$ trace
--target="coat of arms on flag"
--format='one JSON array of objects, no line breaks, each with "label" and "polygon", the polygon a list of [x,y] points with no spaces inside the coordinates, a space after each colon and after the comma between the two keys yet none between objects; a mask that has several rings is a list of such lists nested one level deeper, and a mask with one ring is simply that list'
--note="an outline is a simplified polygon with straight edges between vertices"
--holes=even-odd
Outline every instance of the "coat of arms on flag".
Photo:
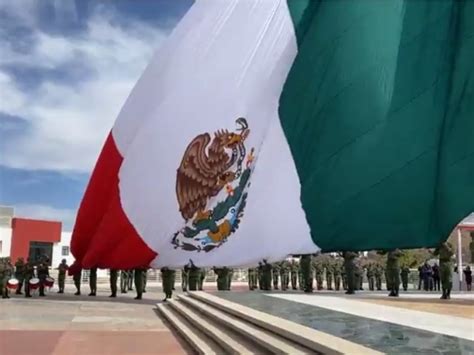
[{"label": "coat of arms on flag", "polygon": [[215,132],[212,141],[209,133],[199,134],[187,147],[177,172],[176,187],[176,193],[180,212],[185,222],[185,227],[175,233],[172,239],[172,243],[175,247],[188,251],[210,251],[224,243],[237,229],[244,211],[254,158],[254,147],[247,153],[245,142],[250,132],[246,118],[239,117],[236,121],[238,127],[233,133],[226,130],[219,130]]}]

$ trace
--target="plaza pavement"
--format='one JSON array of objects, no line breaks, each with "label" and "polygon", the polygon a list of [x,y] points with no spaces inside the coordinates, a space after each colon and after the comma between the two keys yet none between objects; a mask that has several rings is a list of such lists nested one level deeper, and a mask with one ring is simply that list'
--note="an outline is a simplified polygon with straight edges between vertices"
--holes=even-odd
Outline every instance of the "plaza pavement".
[{"label": "plaza pavement", "polygon": [[[83,355],[110,354],[124,355],[133,354],[147,355],[156,354],[185,354],[191,352],[188,346],[179,339],[155,313],[154,305],[164,297],[157,283],[150,283],[142,301],[133,300],[135,292],[120,294],[114,299],[109,298],[110,291],[106,284],[99,284],[98,297],[87,297],[88,285],[82,286],[83,296],[74,296],[73,285],[67,285],[66,294],[58,295],[54,288],[43,298],[37,297],[27,299],[22,296],[13,295],[10,300],[0,300],[0,355],[48,355],[79,354]],[[413,291],[401,294],[401,298],[388,298],[386,292],[360,292],[353,296],[345,296],[343,292],[317,291],[312,294],[304,294],[299,291],[277,292],[249,292],[246,283],[237,282],[233,284],[233,293],[248,293],[291,301],[294,304],[304,304],[356,316],[410,327],[472,341],[474,332],[474,294],[464,293],[455,293],[450,301],[440,301],[438,293],[426,293]],[[215,283],[205,283],[205,291],[216,292]],[[180,288],[177,284],[178,293]]]},{"label": "plaza pavement", "polygon": [[132,300],[136,293],[119,294],[117,298],[109,298],[110,291],[104,286],[99,286],[97,297],[87,297],[88,287],[83,287],[83,295],[75,297],[73,287],[68,286],[65,294],[56,294],[54,288],[45,298],[36,296],[28,299],[14,294],[10,300],[0,299],[0,355],[94,355],[103,354],[126,355],[132,354],[143,355],[161,354],[174,355],[190,353],[190,349],[178,339],[155,313],[154,304],[164,296],[157,290],[153,289],[145,294],[144,299],[140,301]]}]

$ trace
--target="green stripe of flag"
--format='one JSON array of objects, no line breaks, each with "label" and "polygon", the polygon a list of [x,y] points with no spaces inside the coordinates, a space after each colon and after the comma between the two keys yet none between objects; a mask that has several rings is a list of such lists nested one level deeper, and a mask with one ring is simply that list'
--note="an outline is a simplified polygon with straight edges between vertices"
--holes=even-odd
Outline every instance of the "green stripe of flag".
[{"label": "green stripe of flag", "polygon": [[374,0],[340,1],[287,0],[295,26],[299,51],[284,88],[280,102],[280,119],[292,152],[301,182],[302,202],[316,244],[326,251],[384,249],[399,247],[420,247],[433,246],[446,238],[454,226],[474,209],[474,20],[474,1],[386,1]]}]

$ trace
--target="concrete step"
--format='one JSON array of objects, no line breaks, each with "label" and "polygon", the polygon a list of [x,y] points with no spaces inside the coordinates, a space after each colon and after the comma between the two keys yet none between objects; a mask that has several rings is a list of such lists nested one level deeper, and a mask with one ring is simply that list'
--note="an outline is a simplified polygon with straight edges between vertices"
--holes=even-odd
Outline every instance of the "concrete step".
[{"label": "concrete step", "polygon": [[188,343],[194,351],[201,355],[218,355],[222,354],[222,350],[211,341],[204,336],[185,320],[173,311],[173,310],[168,304],[162,303],[157,303],[157,309],[158,313],[171,324],[171,325]]},{"label": "concrete step", "polygon": [[233,334],[239,334],[245,341],[247,345],[236,352],[236,348],[233,349],[232,353],[237,353],[242,354],[251,353],[260,354],[264,353],[279,354],[310,354],[315,352],[309,349],[296,344],[290,340],[283,338],[260,327],[247,322],[209,305],[199,300],[186,295],[178,296],[179,302],[189,306],[185,310],[198,312],[203,316],[221,326],[221,333],[226,333],[231,339]]},{"label": "concrete step", "polygon": [[[226,324],[231,321],[232,316],[247,327],[257,327],[259,331],[267,336],[277,336],[282,344],[285,341],[296,347],[300,346],[298,351],[304,351],[305,348],[307,353],[334,354],[365,354],[369,355],[382,353],[363,346],[305,326],[232,302],[226,300],[208,293],[196,291],[197,292],[190,292],[187,298],[183,297],[183,301],[191,304],[190,300],[206,305],[205,311],[211,316],[218,317],[223,313],[226,317]],[[286,353],[293,354],[297,352],[287,352],[287,348],[281,346],[279,349],[273,348],[274,353]],[[199,309],[205,309],[201,305]],[[263,340],[260,344],[264,344]]]},{"label": "concrete step", "polygon": [[254,346],[243,337],[228,331],[219,324],[202,313],[195,310],[190,307],[183,301],[183,297],[177,297],[177,299],[168,301],[169,305],[178,313],[188,321],[193,327],[198,329],[205,334],[207,338],[211,338],[224,350],[226,354],[258,354],[262,353],[261,349]]}]

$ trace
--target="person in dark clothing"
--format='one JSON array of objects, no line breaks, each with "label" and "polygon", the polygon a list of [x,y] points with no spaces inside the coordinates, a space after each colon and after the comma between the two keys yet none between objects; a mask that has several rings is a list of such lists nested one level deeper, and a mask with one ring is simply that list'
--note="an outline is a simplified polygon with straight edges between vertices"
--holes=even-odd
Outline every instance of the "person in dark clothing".
[{"label": "person in dark clothing", "polygon": [[433,278],[434,290],[436,291],[440,291],[441,289],[440,283],[440,279],[439,266],[435,263],[433,267],[432,266]]},{"label": "person in dark clothing", "polygon": [[468,264],[464,270],[465,279],[467,287],[467,291],[471,291],[472,283],[472,272],[470,267]]},{"label": "person in dark clothing", "polygon": [[423,268],[421,265],[418,269],[419,273],[418,290],[421,290],[423,279]]},{"label": "person in dark clothing", "polygon": [[430,283],[432,283],[432,270],[430,265],[426,262],[425,263],[422,268],[423,280],[423,288],[425,291],[429,291],[430,289]]}]

